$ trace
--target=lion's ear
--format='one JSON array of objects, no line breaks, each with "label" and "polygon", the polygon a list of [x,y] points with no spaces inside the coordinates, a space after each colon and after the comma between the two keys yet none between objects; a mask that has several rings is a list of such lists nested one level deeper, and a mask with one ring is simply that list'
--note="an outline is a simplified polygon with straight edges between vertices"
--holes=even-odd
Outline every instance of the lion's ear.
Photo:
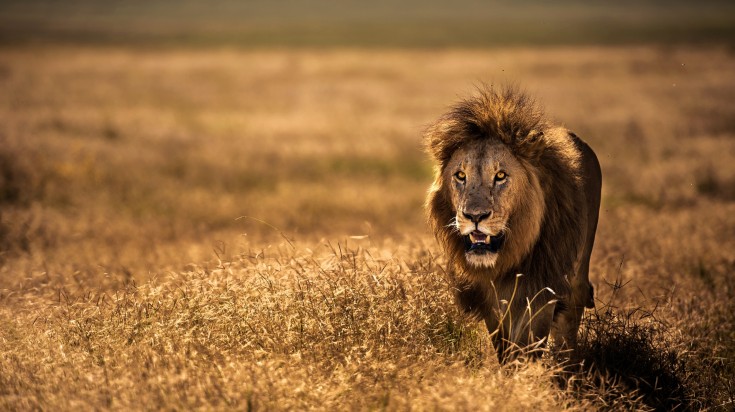
[{"label": "lion's ear", "polygon": [[544,130],[532,130],[526,135],[517,140],[517,150],[525,157],[531,159],[536,159],[540,157],[546,145],[546,142],[544,138]]},{"label": "lion's ear", "polygon": [[427,150],[435,160],[442,164],[448,161],[449,157],[464,139],[464,124],[448,116],[443,116],[435,123],[427,128],[424,133],[424,143]]}]

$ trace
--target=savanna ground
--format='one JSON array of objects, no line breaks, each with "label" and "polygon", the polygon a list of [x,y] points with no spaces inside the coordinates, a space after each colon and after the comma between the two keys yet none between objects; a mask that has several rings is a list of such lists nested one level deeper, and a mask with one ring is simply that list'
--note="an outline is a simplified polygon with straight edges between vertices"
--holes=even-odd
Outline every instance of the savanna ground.
[{"label": "savanna ground", "polygon": [[[0,57],[0,409],[410,409],[509,410],[672,409],[731,409],[735,390],[735,54],[730,47],[673,45],[416,49],[380,48],[151,48],[67,45],[4,47]],[[445,261],[426,225],[422,203],[433,172],[421,146],[421,130],[454,102],[482,83],[512,82],[536,95],[550,117],[574,130],[598,152],[604,176],[602,209],[591,272],[598,308],[588,314],[581,332],[585,368],[566,385],[559,385],[560,368],[550,361],[499,367],[483,326],[457,312],[444,273]]]}]

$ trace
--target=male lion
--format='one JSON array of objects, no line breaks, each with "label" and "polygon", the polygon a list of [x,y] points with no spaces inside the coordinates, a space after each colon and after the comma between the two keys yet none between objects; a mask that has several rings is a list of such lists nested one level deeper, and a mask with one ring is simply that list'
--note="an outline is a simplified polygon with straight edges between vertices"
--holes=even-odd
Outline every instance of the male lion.
[{"label": "male lion", "polygon": [[601,171],[595,154],[587,144],[566,129],[548,125],[533,101],[526,95],[512,88],[485,87],[476,96],[458,103],[427,130],[425,137],[428,150],[436,163],[435,179],[428,195],[426,207],[435,235],[447,254],[450,274],[455,284],[459,304],[467,311],[484,319],[502,363],[522,349],[530,353],[544,344],[550,333],[558,347],[573,349],[584,308],[594,308],[593,289],[588,279],[589,265],[598,219],[601,184]]}]

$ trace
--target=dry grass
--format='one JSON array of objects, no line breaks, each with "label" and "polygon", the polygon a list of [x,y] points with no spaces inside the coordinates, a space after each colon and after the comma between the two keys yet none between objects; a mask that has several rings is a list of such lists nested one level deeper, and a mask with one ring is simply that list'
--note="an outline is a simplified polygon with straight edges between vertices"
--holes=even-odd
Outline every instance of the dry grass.
[{"label": "dry grass", "polygon": [[[511,380],[498,371],[484,331],[459,317],[437,267],[430,255],[403,250],[399,255],[411,258],[411,266],[395,256],[374,257],[365,249],[294,253],[285,247],[275,251],[245,255],[212,268],[197,267],[139,287],[130,286],[122,290],[74,295],[63,290],[38,290],[46,302],[41,316],[33,303],[12,299],[14,309],[26,315],[21,323],[8,317],[3,320],[7,345],[26,348],[3,356],[5,406],[29,408],[52,406],[67,410],[76,407],[155,408],[216,408],[301,409],[308,408],[341,409],[443,409],[462,405],[469,409],[484,404],[487,409],[502,407],[510,393],[512,405],[554,410],[563,396],[547,398],[553,387],[544,369],[529,368]],[[26,321],[44,333],[25,333]]]},{"label": "dry grass", "polygon": [[[729,409],[733,403],[735,367],[735,251],[735,108],[735,57],[728,49],[669,47],[411,51],[389,50],[149,50],[69,47],[3,49],[0,56],[0,209],[0,409],[465,409],[519,410],[650,408]],[[601,308],[586,319],[582,336],[585,367],[563,390],[558,384],[559,366],[545,364],[517,365],[512,374],[497,365],[483,326],[458,314],[443,276],[443,259],[427,230],[421,207],[431,172],[420,143],[421,129],[479,81],[515,81],[539,97],[550,115],[582,135],[598,152],[604,173],[603,207],[591,274]]]}]

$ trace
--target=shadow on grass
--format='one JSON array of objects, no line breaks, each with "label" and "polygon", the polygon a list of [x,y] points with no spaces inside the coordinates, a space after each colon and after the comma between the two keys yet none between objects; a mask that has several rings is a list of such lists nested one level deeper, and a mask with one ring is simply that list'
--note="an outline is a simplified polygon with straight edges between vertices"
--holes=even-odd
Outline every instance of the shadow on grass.
[{"label": "shadow on grass", "polygon": [[[621,386],[635,392],[639,402],[657,410],[689,409],[694,406],[685,379],[687,372],[685,363],[676,351],[667,349],[663,345],[661,324],[654,320],[650,322],[643,320],[645,316],[636,311],[618,312],[607,310],[594,312],[585,319],[585,329],[581,331],[578,345],[579,355],[583,363],[582,370],[586,375],[585,384],[596,388],[603,398],[603,404],[614,406],[620,399],[612,399],[621,395],[611,390],[599,391],[605,385]],[[581,392],[587,392],[584,387]]]},{"label": "shadow on grass", "polygon": [[[596,404],[603,404],[603,409],[638,408],[642,407],[657,410],[730,410],[732,399],[730,377],[715,365],[720,361],[711,351],[688,351],[686,342],[675,342],[671,337],[675,327],[657,318],[656,309],[648,311],[641,308],[619,309],[608,303],[586,315],[578,339],[578,358],[581,364],[575,377],[573,389],[577,397],[587,399],[594,398]],[[611,302],[622,285],[618,282],[612,285],[613,295]]]}]

